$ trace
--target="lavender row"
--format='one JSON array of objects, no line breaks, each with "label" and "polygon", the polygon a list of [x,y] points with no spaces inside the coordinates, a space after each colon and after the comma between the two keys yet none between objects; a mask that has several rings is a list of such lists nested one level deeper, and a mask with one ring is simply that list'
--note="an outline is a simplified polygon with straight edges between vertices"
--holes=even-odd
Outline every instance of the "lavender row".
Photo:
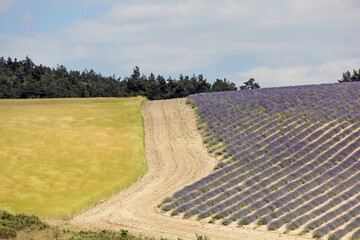
[{"label": "lavender row", "polygon": [[[252,220],[252,221],[247,220],[249,223],[253,221],[266,214],[270,213],[270,215],[262,218],[258,221],[258,225],[263,225],[269,223],[272,219],[277,218],[286,213],[290,214],[285,215],[281,220],[285,223],[290,221],[291,219],[296,217],[296,214],[303,214],[305,210],[305,204],[303,209],[300,208],[296,210],[296,213],[290,213],[289,212],[315,196],[324,192],[330,188],[337,184],[341,181],[341,177],[339,177],[330,181],[332,182],[327,182],[321,186],[304,195],[301,197],[295,199],[295,200],[276,210],[278,207],[276,202],[258,210],[251,214],[246,217]],[[294,224],[298,227],[300,223],[298,221],[295,223],[293,223],[287,228],[291,230],[295,229]],[[319,204],[320,201],[326,200],[326,198],[322,197],[312,201],[316,204]],[[241,219],[238,224],[246,224],[242,221],[246,221],[246,219]],[[350,171],[343,175],[347,177],[350,173]],[[281,203],[284,198],[277,201]],[[314,181],[314,183],[320,183],[320,181]],[[283,224],[279,221],[279,227]],[[354,166],[359,169],[360,169],[360,166]],[[341,170],[341,166],[337,169]],[[336,171],[332,171],[331,175],[332,174]],[[293,197],[299,194],[295,194]]]},{"label": "lavender row", "polygon": [[[272,202],[276,207],[284,205],[288,201],[289,201],[310,190],[328,178],[335,174],[334,170],[327,172],[333,165],[330,161],[327,162],[328,158],[330,157],[350,141],[353,141],[356,135],[352,134],[346,138],[341,142],[325,151],[324,153],[317,157],[315,156],[317,160],[306,164],[306,160],[302,161],[305,159],[309,159],[308,156],[313,156],[313,153],[304,156],[304,159],[299,160],[294,163],[294,167],[299,166],[300,168],[293,173],[287,175],[285,179],[277,183],[277,185],[283,185],[287,184],[284,188],[280,190],[280,193],[274,192],[274,193],[267,196],[267,202]],[[333,144],[334,139],[333,139],[324,144],[317,150],[321,150],[320,151]],[[316,179],[319,174],[326,172],[322,179]],[[262,225],[268,223],[267,219],[260,219]],[[285,195],[285,197],[281,197],[281,193],[285,193],[287,192],[291,192],[291,195]],[[273,218],[277,218],[278,216],[276,212],[272,212],[271,214]],[[346,160],[343,164],[347,164]],[[337,157],[332,159],[337,160]],[[315,180],[309,182],[311,179]],[[301,179],[295,180],[300,177]],[[319,165],[325,162],[325,164]],[[355,147],[353,145],[352,149]],[[341,170],[339,167],[337,169]],[[296,189],[296,191],[292,190]],[[310,172],[307,174],[305,173]],[[286,183],[291,182],[288,184]],[[307,184],[304,183],[308,182]]]},{"label": "lavender row", "polygon": [[355,217],[356,217],[350,224],[346,225],[345,229],[340,230],[340,231],[341,232],[337,231],[335,236],[338,235],[338,236],[342,235],[340,238],[348,232],[349,232],[360,226],[360,218],[358,217],[360,214],[360,206],[356,206],[346,213],[335,219],[321,228],[317,229],[313,232],[313,237],[315,238],[319,238],[327,234],[331,231],[335,230],[341,226],[342,225],[348,222]]},{"label": "lavender row", "polygon": [[[322,192],[327,189],[323,187],[314,190],[308,194],[304,194],[308,191],[329,179],[332,175],[343,170],[345,166],[346,167],[350,167],[354,160],[348,160],[340,164],[331,171],[331,173],[329,172],[320,178],[321,179],[317,178],[310,182],[304,185],[297,189],[294,181],[293,184],[288,184],[291,189],[288,189],[289,193],[284,196],[279,198],[264,208],[262,208],[249,216],[240,220],[239,223],[240,225],[247,224],[257,219],[263,215],[271,211],[271,217],[276,218],[293,209],[300,205],[302,203],[309,200],[313,196]],[[236,220],[240,217],[249,214],[254,210],[258,208],[254,207],[257,205],[263,206],[265,203],[263,199],[262,201],[263,205],[256,201],[253,205],[232,216],[232,220]],[[282,188],[281,191],[286,192],[286,189]],[[297,181],[300,187],[301,180]],[[288,203],[295,198],[296,201]],[[261,223],[263,224],[267,222],[264,220]],[[326,186],[328,187],[332,186],[333,184]],[[324,168],[321,172],[325,172]],[[292,191],[292,189],[296,189],[296,191]],[[299,198],[302,193],[304,195]],[[275,211],[278,207],[279,209]]]},{"label": "lavender row", "polygon": [[350,240],[360,240],[360,228],[359,230],[355,231],[351,237]]},{"label": "lavender row", "polygon": [[[316,107],[320,109],[316,109],[315,113],[316,112],[319,112],[317,111],[322,110],[318,107]],[[225,131],[224,128],[220,128],[220,127],[218,128],[222,129],[220,130],[224,132]],[[333,108],[333,106],[329,106],[328,105],[329,109]],[[337,103],[337,107],[340,107],[339,104],[340,103]],[[254,129],[249,129],[249,131],[252,131]],[[325,115],[330,115],[327,113],[325,113]],[[264,118],[263,116],[262,118]]]},{"label": "lavender row", "polygon": [[[183,192],[189,192],[194,191],[194,190],[199,188],[199,186],[204,186],[204,184],[209,183],[215,180],[216,176],[220,176],[225,171],[226,173],[235,169],[238,167],[242,166],[244,164],[248,163],[248,161],[238,161],[240,162],[231,165],[224,169],[220,170],[222,172],[218,174],[216,174],[216,172],[205,178],[204,178],[197,182],[183,189],[182,192],[177,192],[174,194],[175,198],[179,198],[182,195],[184,195]],[[259,157],[260,153],[256,152],[254,156],[250,155],[247,156],[247,159],[251,158],[255,159],[255,158]],[[268,146],[271,148],[279,143],[277,142],[272,142],[272,145]],[[283,141],[288,140],[284,137],[281,139],[277,141]],[[259,161],[256,161],[258,162],[253,162],[251,163],[254,167]],[[296,130],[293,130],[294,133],[291,134],[293,134],[297,132]],[[185,195],[186,199],[190,196]],[[250,170],[251,169],[247,168],[246,171]],[[251,164],[249,164],[245,166],[249,166]],[[271,153],[267,154],[270,155]],[[264,153],[265,152],[261,153],[264,154]]]},{"label": "lavender row", "polygon": [[[337,147],[340,148],[344,145],[338,144]],[[186,210],[186,208],[190,206],[187,206],[189,205],[185,206],[185,209],[183,206],[182,210]],[[297,162],[297,164],[303,164],[301,162]],[[298,174],[302,174],[305,172],[302,172]],[[325,155],[327,153],[326,151]],[[298,166],[293,166],[296,167]],[[326,137],[328,137],[327,135]],[[292,176],[291,174],[290,176]],[[221,191],[223,191],[222,189]]]},{"label": "lavender row", "polygon": [[[220,191],[224,192],[223,188],[224,189],[229,188],[231,184],[231,186],[235,185],[244,180],[248,179],[245,184],[246,186],[250,186],[254,183],[265,177],[269,175],[273,172],[282,168],[270,167],[278,162],[287,155],[283,153],[284,154],[280,154],[280,157],[271,159],[268,161],[262,164],[256,162],[252,162],[244,167],[230,173],[219,179],[219,182],[226,182],[225,186],[221,186],[221,189],[217,188],[212,191],[211,190],[209,194],[205,194],[205,197],[201,198],[202,202],[213,196],[214,191],[216,192]],[[308,132],[304,131],[302,136],[298,135],[298,136],[302,137],[307,134],[311,133],[315,127],[309,127]],[[204,207],[209,206],[213,206],[213,203],[204,203],[203,208],[200,207],[198,210],[204,209]],[[178,209],[180,213],[188,208],[186,207],[190,207],[194,205],[187,204],[185,208]],[[315,137],[314,136],[320,133],[316,132],[307,137],[311,139]],[[248,171],[252,169],[247,168],[245,167],[249,165],[253,167],[258,167],[252,171]],[[260,173],[261,175],[254,176],[254,177],[249,179],[250,175],[250,174],[254,175],[256,173]],[[264,186],[265,182],[261,182],[262,186],[253,186],[258,189]],[[224,193],[228,197],[232,195],[231,193]],[[212,201],[218,202],[223,199],[216,199]],[[272,151],[279,151],[281,148],[277,148]],[[237,188],[237,190],[241,190],[245,188],[243,187],[241,188]],[[248,194],[248,191],[241,194]],[[232,177],[234,180],[229,181]],[[288,154],[292,153],[288,150]],[[241,171],[242,175],[239,175]],[[234,193],[234,191],[230,191]]]},{"label": "lavender row", "polygon": [[[318,181],[314,181],[308,184],[301,186],[302,184],[311,179],[309,175],[303,175],[312,169],[321,162],[317,161],[306,165],[306,160],[311,160],[311,158],[306,158],[306,155],[302,160],[304,161],[299,160],[290,165],[285,168],[286,170],[281,171],[286,177],[281,181],[271,185],[267,188],[262,189],[262,192],[268,194],[259,202],[254,202],[249,208],[252,210],[258,209],[254,205],[262,206],[267,203],[272,202],[275,208],[284,204],[285,204],[285,201],[289,201],[293,198],[296,198],[298,194],[303,193],[320,183]],[[318,172],[323,172],[327,171],[323,168],[318,168],[318,170],[312,171],[311,174],[317,176]],[[237,220],[241,215],[245,214],[243,210],[241,213],[237,213],[236,215],[232,217],[232,220]],[[293,191],[294,189],[298,190],[293,192],[293,196],[289,195],[282,197],[285,193]],[[339,143],[337,146],[339,149],[344,145]],[[253,196],[247,197],[251,200],[255,200]],[[293,182],[293,180],[302,176],[299,180]],[[220,215],[227,215],[224,211]],[[326,155],[331,149],[326,152],[322,155]],[[294,173],[290,174],[293,170],[297,170]],[[270,211],[269,207],[266,207],[267,211]],[[280,178],[283,175],[277,174]],[[259,212],[256,213],[258,216]],[[276,189],[279,190],[272,191]],[[282,188],[280,187],[285,186]]]},{"label": "lavender row", "polygon": [[[340,174],[316,189],[307,194],[295,201],[282,207],[279,211],[288,212],[287,214],[280,219],[269,223],[267,228],[275,229],[281,227],[284,223],[288,223],[297,217],[304,214],[308,212],[317,206],[324,203],[329,199],[339,194],[360,180],[360,172],[346,181],[343,180],[360,170],[360,163],[353,166],[349,165],[350,169]],[[299,206],[300,208],[294,209]],[[331,191],[327,190],[331,189]],[[322,193],[327,192],[324,194]],[[304,204],[302,203],[307,202]],[[296,209],[293,211],[291,210]]]},{"label": "lavender row", "polygon": [[[330,211],[328,210],[344,202],[355,195],[360,193],[360,182],[345,192],[336,197],[332,199],[326,204],[318,210],[315,210],[315,215],[312,216],[313,218],[317,216],[317,214],[322,214],[326,212],[327,213],[323,215],[319,218],[310,222],[304,229],[305,232],[308,232],[317,228],[323,224],[330,221],[331,220],[339,215],[340,211],[337,209]],[[355,199],[359,200],[358,198]]]},{"label": "lavender row", "polygon": [[[200,131],[204,134],[204,142],[211,152],[222,157],[222,161],[216,166],[217,170],[206,177],[178,191],[164,201],[163,210],[172,210],[171,215],[182,213],[186,217],[196,216],[200,218],[212,217],[214,221],[223,218],[220,222],[225,225],[233,221],[242,224],[254,222],[267,225],[269,229],[275,229],[285,224],[289,231],[305,226],[304,231],[318,230],[335,220],[339,214],[345,215],[358,205],[356,195],[360,189],[360,185],[355,185],[360,179],[357,173],[360,169],[358,149],[360,140],[360,108],[359,104],[360,94],[360,83],[335,84],[264,89],[247,91],[199,94],[190,96],[189,100],[197,110]],[[358,228],[349,219],[327,233],[335,240],[353,232],[354,239]]]},{"label": "lavender row", "polygon": [[313,211],[311,213],[305,214],[299,218],[287,224],[286,227],[289,230],[294,230],[300,227],[311,220],[326,212],[323,216],[316,220],[312,221],[304,231],[307,232],[314,229],[322,224],[327,222],[346,211],[352,207],[360,203],[360,196],[358,196],[352,200],[346,202],[337,208],[332,210],[330,210],[344,201],[356,195],[359,191],[359,186],[355,185],[355,189],[352,188],[344,193],[343,193],[329,201],[330,202],[320,208]]},{"label": "lavender row", "polygon": [[[258,156],[254,156],[253,159],[252,158],[252,156],[247,155],[247,160],[253,160],[257,157],[259,156],[260,153],[260,152],[255,153],[258,155]],[[294,144],[294,141],[297,139],[292,139],[287,143],[286,144],[287,148],[288,147],[292,144]],[[275,147],[278,144],[273,142],[272,143],[269,147],[270,149]],[[270,155],[271,157],[271,153],[275,152],[274,151],[272,152],[267,152],[267,154],[266,155],[268,159]],[[311,141],[317,136],[313,135],[312,138],[308,139],[308,141]],[[346,127],[345,125],[341,127]],[[303,133],[301,134],[306,134],[304,133]],[[243,155],[242,157],[244,157]]]},{"label": "lavender row", "polygon": [[[252,126],[249,124],[254,124],[254,122],[250,122],[246,124],[250,126],[241,126],[241,129],[246,129],[245,131],[241,133],[237,133],[236,137],[235,137],[228,139],[229,141],[233,142],[234,140],[234,138],[239,139],[243,138],[244,137],[250,133],[253,133],[258,127],[259,124],[261,127],[261,122],[256,124]],[[224,136],[220,136],[223,134],[226,132],[226,129],[219,127],[221,129],[217,131],[214,131],[216,136],[217,135],[218,135],[223,138]],[[322,108],[321,107],[317,107],[314,112],[318,114],[320,113]],[[332,115],[328,113],[329,112],[325,112],[321,115],[328,116]],[[296,114],[299,118],[299,112],[304,111],[303,109],[302,110],[298,110]],[[331,108],[336,107],[332,105],[327,106],[331,109]],[[287,118],[292,117],[295,115],[293,114],[289,116],[287,116]],[[339,103],[335,104],[337,108],[338,106],[339,108]],[[256,123],[258,119],[254,119],[256,120],[252,120]],[[304,113],[301,115],[306,115],[306,112],[302,112]],[[261,118],[265,118],[264,116]],[[264,119],[263,122],[265,121]],[[233,123],[236,124],[238,123]]]},{"label": "lavender row", "polygon": [[[226,106],[221,109],[226,109],[231,110],[231,108]],[[254,110],[254,108],[252,107],[247,109],[249,109],[249,111],[253,112]],[[221,114],[221,115],[226,116],[226,112],[227,114],[226,110],[225,112],[221,112]],[[219,117],[214,117],[214,119],[219,119]],[[219,108],[221,108],[221,105],[218,105]],[[271,106],[272,110],[274,107],[275,106]],[[207,101],[212,99],[206,99]],[[233,97],[233,96],[234,95],[230,96]],[[218,99],[215,100],[218,101]],[[220,115],[220,114],[216,114],[219,115]],[[318,98],[317,100],[319,100]],[[327,100],[329,100],[328,98]],[[279,105],[278,103],[277,105]],[[206,107],[208,107],[207,105]],[[279,112],[278,110],[277,112]],[[247,113],[246,111],[245,113]]]},{"label": "lavender row", "polygon": [[[284,131],[280,132],[279,131],[278,135],[267,138],[266,139],[259,142],[263,137],[263,135],[262,135],[256,139],[246,140],[242,140],[245,142],[247,142],[247,146],[246,144],[245,149],[247,150],[243,150],[242,153],[236,153],[236,150],[232,150],[231,156],[235,154],[237,154],[233,157],[232,160],[233,161],[242,157],[246,156],[249,152],[249,150],[253,152],[263,146],[263,143],[267,143],[271,142],[272,139],[279,136],[279,133],[283,135],[286,133],[282,132]],[[330,117],[335,118],[342,116],[347,111],[343,111],[338,113],[333,116]],[[323,122],[329,121],[329,119],[325,119],[327,118],[324,119],[320,121]],[[241,143],[236,149],[243,148],[245,147],[241,147]],[[234,148],[233,146],[237,144],[231,143],[232,147]],[[246,148],[248,146],[253,146],[250,148]],[[228,155],[225,155],[225,157],[229,157],[229,153]],[[319,119],[319,115],[315,116]],[[225,149],[224,149],[225,151],[227,150]]]}]

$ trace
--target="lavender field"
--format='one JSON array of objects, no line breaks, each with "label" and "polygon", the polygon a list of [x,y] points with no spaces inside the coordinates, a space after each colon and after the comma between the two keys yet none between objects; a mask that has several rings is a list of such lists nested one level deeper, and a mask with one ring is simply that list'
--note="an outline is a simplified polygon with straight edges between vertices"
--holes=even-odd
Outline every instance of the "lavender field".
[{"label": "lavender field", "polygon": [[300,234],[306,234],[315,238],[342,239],[360,239],[360,83],[349,83],[316,85],[262,89],[189,95],[188,102],[196,109],[198,116],[198,127],[204,137],[204,142],[210,153],[220,159],[213,173],[190,185],[183,188],[164,200],[161,207],[163,211],[186,218],[194,218],[224,225],[251,225],[255,227],[265,225],[268,230],[282,231]]}]

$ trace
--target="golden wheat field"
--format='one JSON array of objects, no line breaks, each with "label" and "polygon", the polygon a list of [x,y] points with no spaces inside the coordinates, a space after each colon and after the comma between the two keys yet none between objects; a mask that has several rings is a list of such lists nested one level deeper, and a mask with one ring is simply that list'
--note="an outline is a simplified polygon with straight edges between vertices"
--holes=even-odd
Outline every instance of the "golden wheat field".
[{"label": "golden wheat field", "polygon": [[0,100],[0,208],[15,212],[34,213],[43,216],[62,216],[71,215],[77,212],[82,208],[93,204],[100,199],[108,196],[132,184],[147,171],[144,149],[144,132],[141,111],[141,104],[145,99],[141,97],[134,98],[106,98],[84,99],[41,99],[19,100]]}]

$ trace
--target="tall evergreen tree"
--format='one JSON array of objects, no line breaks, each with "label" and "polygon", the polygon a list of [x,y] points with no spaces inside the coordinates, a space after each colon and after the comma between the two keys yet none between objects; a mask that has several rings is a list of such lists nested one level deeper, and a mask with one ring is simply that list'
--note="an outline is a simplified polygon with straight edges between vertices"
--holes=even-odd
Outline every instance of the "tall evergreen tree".
[{"label": "tall evergreen tree", "polygon": [[254,81],[256,80],[252,78],[251,78],[246,82],[244,82],[244,85],[240,86],[240,90],[251,89],[255,89],[260,88],[260,85]]},{"label": "tall evergreen tree", "polygon": [[224,80],[220,79],[216,79],[216,80],[213,84],[211,88],[211,90],[216,92],[219,91],[232,91],[237,90],[237,86],[236,88],[235,83],[229,82],[228,82],[225,77]]},{"label": "tall evergreen tree", "polygon": [[359,71],[353,70],[353,74],[352,74],[348,71],[344,73],[343,72],[343,76],[341,80],[337,80],[341,83],[342,82],[349,82],[360,81],[360,77],[359,72],[360,74],[360,69],[359,67]]},{"label": "tall evergreen tree", "polygon": [[154,74],[152,73],[151,73],[148,78],[146,86],[146,97],[150,100],[157,100],[161,99],[160,96],[160,88],[159,84],[156,79]]}]

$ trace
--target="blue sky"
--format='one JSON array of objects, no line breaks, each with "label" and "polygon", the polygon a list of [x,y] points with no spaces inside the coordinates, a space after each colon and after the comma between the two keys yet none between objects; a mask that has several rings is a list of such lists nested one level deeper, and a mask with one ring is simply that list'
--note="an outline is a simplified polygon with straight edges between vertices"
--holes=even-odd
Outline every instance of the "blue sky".
[{"label": "blue sky", "polygon": [[130,75],[134,66],[139,66],[141,71],[147,75],[151,72],[162,75],[176,77],[180,74],[203,74],[209,82],[224,77],[240,85],[252,77],[263,87],[298,85],[336,82],[346,70],[360,69],[360,32],[358,28],[360,24],[360,0],[240,0],[236,1],[204,0],[173,1],[155,0],[127,0],[123,1],[103,0],[35,0],[31,1],[19,0],[0,0],[0,56],[22,59],[27,55],[36,63],[54,67],[61,63],[69,69],[76,70],[92,69],[106,76],[115,74],[118,78]]}]

